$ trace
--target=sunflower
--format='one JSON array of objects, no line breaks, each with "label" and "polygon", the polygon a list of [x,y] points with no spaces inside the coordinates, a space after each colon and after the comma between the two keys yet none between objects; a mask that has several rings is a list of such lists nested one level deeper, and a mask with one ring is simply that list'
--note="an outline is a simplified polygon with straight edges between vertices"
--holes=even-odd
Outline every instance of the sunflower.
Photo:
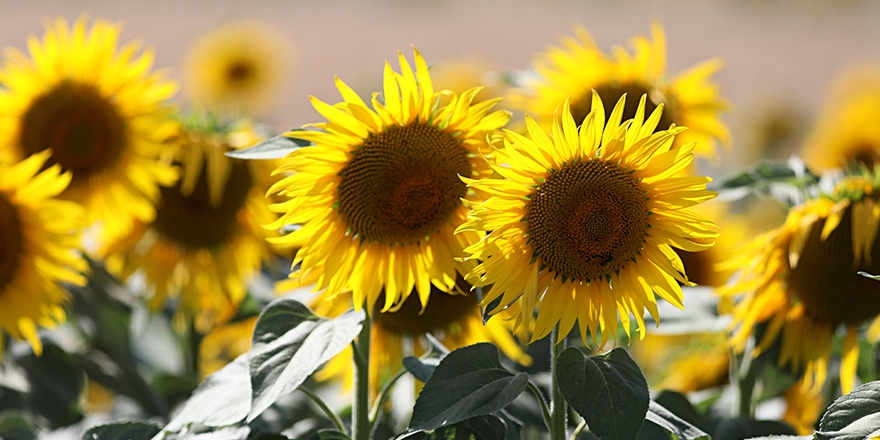
[{"label": "sunflower", "polygon": [[852,161],[860,162],[871,167],[880,159],[880,105],[880,67],[870,68],[866,67],[845,72],[837,80],[830,94],[818,124],[814,127],[805,144],[804,155],[805,162],[812,168],[819,170],[826,170],[845,166]]},{"label": "sunflower", "polygon": [[276,96],[282,80],[287,77],[291,62],[291,49],[285,44],[285,39],[263,23],[247,21],[229,24],[205,34],[194,43],[187,53],[184,71],[188,91],[196,101],[215,111],[224,111],[239,115],[252,115],[266,108]]},{"label": "sunflower", "polygon": [[859,271],[880,275],[880,240],[876,240],[880,210],[877,191],[880,187],[880,173],[873,177],[851,176],[842,181],[833,192],[791,209],[783,225],[755,239],[729,265],[744,269],[737,281],[720,291],[726,295],[745,294],[733,311],[733,331],[730,341],[735,350],[743,351],[750,337],[760,328],[764,329],[755,351],[755,357],[781,336],[780,366],[789,365],[793,370],[804,373],[804,386],[816,393],[825,382],[834,333],[840,328],[846,328],[840,374],[840,382],[844,395],[854,387],[859,349],[857,326],[873,318],[874,323],[867,336],[876,341],[880,332],[880,283],[859,275]]},{"label": "sunflower", "polygon": [[[570,331],[577,320],[584,343],[588,328],[598,346],[603,346],[611,335],[616,335],[618,316],[629,336],[631,315],[635,318],[641,338],[644,334],[644,308],[658,320],[655,294],[682,308],[682,291],[678,283],[689,285],[681,260],[671,247],[693,252],[708,249],[717,237],[716,225],[685,208],[715,197],[716,193],[705,190],[709,177],[673,177],[693,161],[693,143],[672,147],[673,139],[685,128],[677,127],[654,132],[663,110],[661,105],[645,120],[646,98],[643,94],[633,120],[621,122],[627,96],[621,97],[607,119],[599,93],[594,93],[591,111],[578,129],[572,116],[568,100],[563,105],[561,119],[554,119],[551,138],[527,115],[528,138],[506,129],[503,144],[495,146],[499,164],[491,167],[506,180],[492,178],[479,180],[463,177],[469,186],[492,196],[474,205],[467,221],[456,232],[490,232],[484,239],[466,248],[468,261],[482,261],[465,279],[477,286],[494,285],[483,300],[483,306],[501,299],[493,313],[511,304],[521,309],[519,318],[533,333],[532,340],[543,338],[559,324],[559,341]],[[600,343],[597,339],[597,330],[602,330]]]},{"label": "sunflower", "polygon": [[129,235],[102,250],[109,269],[124,278],[141,269],[152,293],[151,306],[158,310],[170,296],[180,300],[180,318],[196,317],[196,328],[202,332],[231,317],[246,294],[246,279],[274,254],[265,239],[272,235],[261,226],[275,219],[264,197],[271,171],[263,161],[245,161],[224,156],[227,151],[250,146],[260,140],[251,125],[246,122],[228,127],[208,127],[197,122],[184,130],[180,137],[181,153],[178,159],[183,177],[175,186],[162,189],[155,220],[149,223],[138,223]]},{"label": "sunflower", "polygon": [[251,347],[251,339],[258,316],[254,316],[238,321],[225,323],[214,329],[204,337],[199,345],[199,369],[202,377],[206,377],[221,369],[239,356],[249,351]]},{"label": "sunflower", "polygon": [[54,151],[45,166],[59,165],[72,175],[71,183],[59,197],[81,203],[85,207],[91,223],[97,220],[102,224],[102,241],[115,239],[129,230],[133,219],[151,221],[155,213],[153,204],[159,193],[159,185],[172,185],[177,176],[169,162],[162,159],[168,148],[156,140],[170,127],[164,102],[176,91],[174,84],[162,80],[161,75],[148,72],[153,58],[150,51],[141,52],[139,43],[129,43],[117,52],[118,27],[103,21],[96,21],[88,31],[84,20],[77,21],[71,29],[60,17],[49,26],[41,43],[34,38],[29,41],[30,58],[15,49],[11,50],[0,74],[0,81],[5,87],[0,89],[0,150],[8,150],[17,161],[41,151]]},{"label": "sunflower", "polygon": [[0,359],[3,352],[3,332],[18,340],[27,340],[38,355],[43,351],[36,326],[51,327],[65,319],[64,305],[68,300],[68,294],[61,283],[85,285],[86,280],[83,274],[88,267],[78,250],[79,232],[85,225],[85,213],[82,207],[74,202],[59,200],[55,197],[64,191],[71,181],[70,173],[61,171],[60,165],[44,166],[50,156],[50,151],[39,152],[20,162],[13,163],[8,156],[0,154],[0,258],[0,346]]},{"label": "sunflower", "polygon": [[[571,96],[571,114],[575,122],[581,122],[592,108],[593,90],[606,103],[617,102],[625,93],[634,98],[647,93],[646,112],[650,113],[662,103],[665,108],[655,130],[665,130],[672,124],[689,127],[688,131],[676,137],[674,146],[695,142],[694,154],[712,159],[716,157],[715,145],[719,142],[725,146],[729,144],[729,131],[720,119],[721,112],[727,108],[727,103],[721,99],[718,86],[710,81],[710,77],[722,67],[719,59],[708,60],[689,69],[668,80],[664,79],[666,64],[666,43],[662,27],[655,23],[652,27],[652,40],[639,36],[630,41],[635,51],[629,53],[624,47],[613,47],[613,57],[602,52],[586,29],[581,26],[574,27],[574,37],[567,36],[562,39],[562,47],[551,47],[533,63],[536,75],[513,90],[510,99],[511,105],[530,113],[543,128],[549,129],[557,109]],[[631,100],[624,108],[622,120],[634,118],[637,101]]]},{"label": "sunflower", "polygon": [[[463,249],[481,238],[477,231],[454,235],[454,229],[465,221],[468,209],[463,201],[475,198],[458,176],[477,178],[491,171],[480,153],[488,131],[499,129],[510,117],[506,111],[489,112],[498,99],[471,104],[480,88],[472,88],[459,95],[449,91],[435,92],[426,64],[420,53],[415,49],[415,72],[402,54],[398,54],[402,73],[394,72],[386,61],[383,94],[374,93],[371,108],[337,77],[336,85],[345,101],[332,106],[312,97],[313,105],[329,122],[314,124],[318,131],[297,131],[287,134],[316,144],[290,153],[276,173],[292,172],[269,190],[290,198],[274,208],[284,214],[272,227],[294,224],[294,231],[276,240],[281,245],[299,249],[293,261],[295,270],[290,276],[304,284],[316,282],[316,290],[326,289],[328,299],[351,290],[355,308],[371,310],[382,295],[382,305],[377,309],[383,312],[400,310],[413,290],[418,294],[422,308],[426,307],[433,287],[445,292],[453,292],[457,278],[475,266],[472,261],[457,261],[453,258],[464,256]],[[447,104],[439,104],[441,96]]]},{"label": "sunflower", "polygon": [[[447,348],[451,350],[481,342],[493,342],[509,358],[523,365],[530,365],[531,359],[523,350],[515,338],[508,321],[498,319],[489,321],[484,325],[475,292],[465,294],[471,287],[459,276],[458,281],[459,294],[450,294],[432,287],[430,301],[423,309],[417,296],[410,296],[397,311],[382,312],[377,309],[373,310],[370,350],[370,389],[373,395],[402,367],[403,357],[409,355],[420,356],[428,350],[428,343],[423,335],[432,334]],[[317,379],[342,381],[345,389],[351,388],[352,372],[350,348],[335,357],[319,372]],[[331,317],[340,315],[351,307],[351,294],[341,294],[330,300],[326,293],[318,296],[313,303],[316,314]]]}]

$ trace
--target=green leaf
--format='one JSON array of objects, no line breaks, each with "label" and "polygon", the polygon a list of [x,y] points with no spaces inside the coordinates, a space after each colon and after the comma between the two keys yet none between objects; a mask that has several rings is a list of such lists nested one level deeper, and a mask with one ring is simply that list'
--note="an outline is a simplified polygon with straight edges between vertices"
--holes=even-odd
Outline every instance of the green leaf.
[{"label": "green leaf", "polygon": [[205,380],[194,392],[181,411],[170,421],[164,430],[175,432],[179,431],[191,423],[198,423],[213,427],[226,426],[243,420],[249,414],[251,390],[247,354],[240,356],[220,370],[209,376]]},{"label": "green leaf", "polygon": [[506,430],[505,423],[497,417],[489,415],[477,416],[451,425],[439,428],[431,432],[422,432],[424,431],[411,432],[399,437],[398,440],[430,440],[435,439],[439,440],[454,439],[481,440],[505,440]]},{"label": "green leaf", "polygon": [[779,163],[766,160],[762,160],[752,167],[732,177],[726,179],[713,188],[719,191],[722,197],[737,199],[751,192],[760,192],[771,196],[789,205],[797,203],[802,197],[799,193],[819,183],[819,178],[805,166],[801,159],[793,157],[785,163]]},{"label": "green leaf", "polygon": [[810,435],[805,436],[787,435],[770,435],[772,436],[760,437],[751,437],[745,440],[812,440],[814,436],[808,436]]},{"label": "green leaf", "polygon": [[840,440],[858,439],[867,438],[871,434],[880,429],[880,381],[873,381],[861,385],[855,388],[849,393],[836,399],[828,408],[820,421],[818,430],[815,434],[815,438],[821,440],[829,439]]},{"label": "green leaf", "polygon": [[524,390],[528,382],[528,376],[524,373],[517,374],[504,369],[500,362],[500,353],[495,345],[488,343],[480,343],[453,351],[442,360],[431,375],[417,399],[410,423],[410,430],[432,430],[459,422],[478,415],[488,415],[507,406]]},{"label": "green leaf", "polygon": [[873,275],[863,271],[858,271],[859,276],[860,275],[871,279],[880,281],[880,275]]},{"label": "green leaf", "polygon": [[151,423],[141,422],[126,422],[124,423],[115,423],[95,426],[84,432],[81,438],[83,440],[149,440],[161,431],[160,426]]},{"label": "green leaf", "polygon": [[7,440],[34,440],[37,438],[34,431],[34,427],[25,419],[19,414],[12,410],[0,412],[0,439]]},{"label": "green leaf", "polygon": [[647,383],[639,368],[624,349],[616,348],[606,355],[589,357],[574,347],[569,347],[560,354],[557,360],[557,381],[563,396],[573,409],[585,419],[592,433],[605,440],[631,440],[636,438],[648,411],[650,399]]},{"label": "green leaf", "polygon": [[654,401],[650,401],[648,410],[645,419],[659,426],[676,435],[679,439],[686,440],[709,440],[709,435],[674,414],[659,404]]},{"label": "green leaf", "polygon": [[282,158],[294,150],[311,145],[309,141],[293,138],[286,135],[279,135],[268,139],[246,149],[236,150],[227,152],[226,156],[238,159],[249,159],[254,160],[277,159]]},{"label": "green leaf", "polygon": [[294,391],[311,374],[350,344],[360,331],[365,317],[364,312],[351,310],[334,319],[321,318],[315,315],[305,306],[289,297],[284,297],[270,303],[262,312],[255,326],[249,358],[252,393],[252,405],[247,421],[252,421],[281,397]]},{"label": "green leaf", "polygon": [[404,368],[409,372],[417,379],[422,382],[427,382],[433,373],[440,361],[438,358],[429,358],[423,360],[413,356],[406,356],[403,360]]},{"label": "green leaf", "polygon": [[758,420],[738,417],[736,418],[726,418],[720,422],[712,436],[712,440],[737,440],[754,437],[765,436],[786,436],[788,435],[795,436],[796,432],[788,425],[781,422],[770,420]]},{"label": "green leaf", "polygon": [[47,420],[52,428],[67,426],[80,420],[83,416],[79,404],[79,400],[84,383],[82,367],[75,361],[74,357],[54,344],[44,341],[44,349],[41,357],[30,354],[16,359],[17,363],[22,367],[26,374],[31,387],[27,400],[29,409],[39,414]]}]

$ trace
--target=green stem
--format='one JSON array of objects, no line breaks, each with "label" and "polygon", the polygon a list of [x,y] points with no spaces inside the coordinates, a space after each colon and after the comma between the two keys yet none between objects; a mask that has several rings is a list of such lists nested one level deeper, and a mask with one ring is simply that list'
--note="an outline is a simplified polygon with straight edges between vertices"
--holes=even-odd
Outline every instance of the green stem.
[{"label": "green stem", "polygon": [[354,396],[352,408],[352,431],[353,440],[369,440],[371,429],[369,418],[369,374],[370,354],[371,322],[368,314],[362,324],[362,328],[357,340],[353,342],[354,374],[353,382],[354,388]]},{"label": "green stem", "polygon": [[754,359],[752,357],[752,347],[747,347],[744,353],[737,355],[731,352],[731,359],[735,360],[731,363],[731,367],[735,370],[730,373],[736,381],[737,391],[737,417],[749,418],[753,417],[752,399],[757,376]]},{"label": "green stem", "polygon": [[531,392],[534,394],[540,405],[545,423],[549,430],[552,425],[552,417],[545,398],[539,389],[530,381],[527,384]]},{"label": "green stem", "polygon": [[558,327],[554,327],[550,335],[551,378],[551,423],[550,430],[551,440],[565,440],[567,423],[567,405],[561,393],[557,380],[557,359],[560,352],[565,349],[566,342],[564,338],[559,344],[556,344],[558,333]]},{"label": "green stem", "polygon": [[339,431],[349,435],[342,421],[336,413],[330,409],[322,399],[310,390],[303,387],[298,387],[297,389],[310,398],[328,417],[333,423]]},{"label": "green stem", "polygon": [[371,435],[375,430],[381,417],[381,409],[385,404],[385,403],[390,396],[390,391],[394,384],[406,373],[406,369],[401,369],[385,384],[373,406],[370,412],[371,428]]},{"label": "green stem", "polygon": [[570,440],[576,440],[580,433],[585,429],[586,425],[587,425],[586,420],[582,420],[578,425],[573,432],[571,438],[570,436]]}]

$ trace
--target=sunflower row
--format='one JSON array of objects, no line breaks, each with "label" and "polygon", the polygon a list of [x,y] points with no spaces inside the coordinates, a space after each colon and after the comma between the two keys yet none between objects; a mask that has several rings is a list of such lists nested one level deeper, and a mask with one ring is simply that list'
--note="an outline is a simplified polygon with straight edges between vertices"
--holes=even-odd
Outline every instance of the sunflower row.
[{"label": "sunflower row", "polygon": [[[712,59],[668,79],[663,29],[654,24],[650,34],[605,54],[582,26],[536,58],[531,72],[514,77],[502,96],[489,97],[479,80],[457,90],[447,89],[417,49],[410,60],[399,52],[396,69],[386,61],[381,90],[365,99],[339,78],[334,79],[342,100],[332,104],[310,97],[313,107],[325,120],[284,134],[307,143],[278,161],[241,161],[225,154],[257,144],[267,137],[248,120],[214,115],[243,115],[267,101],[272,81],[270,68],[243,57],[219,60],[192,56],[196,66],[211,66],[216,76],[194,93],[211,111],[183,116],[169,103],[177,86],[152,69],[152,52],[133,42],[118,47],[119,27],[103,21],[67,23],[59,18],[24,52],[8,51],[0,76],[0,331],[41,351],[38,327],[52,327],[66,319],[67,286],[87,283],[89,258],[102,261],[121,280],[143,277],[153,311],[175,299],[178,327],[207,333],[234,317],[248,294],[246,281],[280,254],[292,257],[290,280],[279,283],[279,290],[307,287],[318,293],[311,304],[320,315],[336,316],[351,308],[366,310],[373,318],[372,388],[376,389],[399,368],[407,339],[417,355],[428,348],[419,336],[434,332],[450,349],[489,340],[519,364],[531,362],[523,346],[555,333],[556,344],[576,328],[585,344],[603,347],[621,333],[645,338],[651,320],[660,323],[659,304],[684,307],[683,286],[715,286],[732,320],[728,345],[753,357],[780,342],[779,366],[794,368],[812,393],[825,383],[834,333],[845,328],[840,378],[844,394],[855,386],[861,325],[880,315],[876,281],[858,273],[880,274],[879,204],[880,174],[871,171],[878,156],[877,98],[861,88],[850,103],[824,116],[804,154],[810,166],[822,170],[849,166],[831,190],[822,185],[803,204],[790,208],[782,225],[756,238],[737,253],[730,251],[749,234],[730,222],[726,208],[703,204],[716,196],[694,159],[716,160],[732,141],[721,116],[728,106],[711,78],[722,66]],[[204,43],[205,51],[255,36],[239,29]],[[323,378],[347,375],[348,356],[338,356],[322,371]],[[878,320],[867,331],[872,342],[880,337]],[[826,145],[845,138],[831,155]]]}]

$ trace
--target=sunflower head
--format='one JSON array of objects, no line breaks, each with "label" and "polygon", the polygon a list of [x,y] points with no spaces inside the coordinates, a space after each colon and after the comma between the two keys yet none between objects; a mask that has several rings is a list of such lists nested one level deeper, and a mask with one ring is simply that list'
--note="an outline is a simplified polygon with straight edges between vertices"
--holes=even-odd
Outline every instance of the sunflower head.
[{"label": "sunflower head", "polygon": [[194,43],[187,53],[184,70],[188,91],[197,102],[214,111],[221,111],[239,115],[254,115],[267,108],[276,96],[282,79],[287,77],[292,63],[291,49],[283,36],[275,32],[264,23],[248,21],[229,24],[205,34]]},{"label": "sunflower head", "polygon": [[222,123],[213,118],[196,115],[185,120],[174,140],[180,147],[176,161],[181,171],[181,180],[172,187],[162,188],[155,218],[152,222],[138,224],[130,235],[106,248],[103,253],[109,257],[108,268],[124,277],[138,270],[142,270],[153,293],[151,305],[159,309],[169,297],[179,298],[180,323],[195,317],[198,330],[207,331],[215,323],[229,319],[244,296],[246,280],[273,254],[265,238],[273,236],[261,226],[274,220],[264,196],[271,170],[262,161],[247,161],[226,157],[226,152],[252,145],[260,139],[248,121]]},{"label": "sunflower head", "polygon": [[328,120],[311,126],[318,130],[295,131],[288,135],[316,143],[289,154],[276,172],[289,174],[270,190],[289,199],[274,206],[283,215],[272,227],[294,224],[295,231],[278,240],[279,244],[299,249],[294,259],[294,277],[302,283],[317,282],[317,290],[326,289],[331,298],[345,291],[351,291],[355,307],[372,311],[382,295],[379,309],[383,312],[399,310],[412,292],[417,292],[422,309],[427,305],[433,287],[447,293],[455,288],[457,278],[474,266],[473,262],[454,260],[463,256],[463,248],[479,239],[479,233],[452,234],[468,215],[465,201],[475,198],[458,176],[476,178],[490,171],[480,153],[484,150],[486,134],[503,126],[509,118],[508,112],[490,112],[497,99],[473,103],[479,88],[471,88],[459,95],[448,91],[435,91],[425,60],[415,51],[415,68],[399,53],[400,74],[385,63],[384,92],[373,94],[371,107],[341,80],[335,81],[344,101],[332,106],[312,97],[314,108]]},{"label": "sunflower head", "polygon": [[824,383],[833,333],[841,326],[848,328],[840,379],[845,393],[852,388],[855,372],[858,349],[856,326],[868,320],[876,320],[880,312],[880,283],[858,273],[880,274],[880,241],[876,235],[880,219],[880,173],[850,176],[841,181],[833,192],[791,209],[782,226],[754,240],[741,255],[730,262],[746,269],[735,283],[722,290],[725,295],[744,294],[734,310],[734,332],[730,342],[741,351],[757,324],[766,323],[766,330],[758,345],[757,354],[782,336],[780,364],[790,364],[795,370],[804,372],[808,377],[807,386],[817,389]]},{"label": "sunflower head", "polygon": [[[716,144],[729,145],[729,132],[720,119],[720,114],[728,106],[721,98],[717,85],[710,81],[710,77],[722,67],[720,60],[711,60],[693,67],[669,80],[666,79],[666,44],[663,28],[655,23],[652,27],[652,39],[637,36],[631,40],[632,52],[623,47],[614,47],[611,55],[605,54],[596,44],[586,29],[580,26],[574,27],[574,36],[564,36],[560,46],[551,47],[533,62],[536,76],[511,92],[512,105],[531,114],[542,128],[549,129],[553,120],[562,116],[555,111],[570,98],[570,114],[576,123],[580,123],[593,108],[593,100],[596,95],[605,103],[616,103],[625,94],[633,98],[645,95],[645,114],[651,114],[661,104],[664,108],[654,130],[667,130],[672,124],[689,127],[688,131],[676,136],[675,147],[696,141],[695,154],[714,159]],[[624,105],[622,121],[635,117],[639,101],[632,99]]]},{"label": "sunflower head", "polygon": [[88,29],[85,20],[78,20],[71,29],[63,19],[57,19],[50,25],[41,41],[34,39],[29,44],[29,57],[13,49],[0,72],[0,116],[0,150],[6,150],[19,160],[42,151],[53,151],[45,167],[57,164],[72,176],[71,184],[60,196],[84,204],[91,221],[101,221],[103,242],[117,238],[129,229],[133,219],[149,222],[154,214],[153,203],[158,196],[159,185],[171,185],[177,176],[167,159],[167,146],[159,141],[172,126],[165,102],[175,92],[175,85],[150,72],[152,52],[141,52],[139,43],[129,43],[117,51],[119,28],[107,22],[97,21]]},{"label": "sunflower head", "polygon": [[672,247],[687,251],[702,251],[712,246],[718,233],[715,224],[685,209],[716,196],[705,188],[709,177],[674,177],[692,162],[694,144],[672,147],[675,136],[685,128],[655,131],[662,114],[661,105],[645,120],[646,96],[642,96],[633,119],[622,121],[626,97],[621,98],[607,117],[600,97],[594,92],[591,111],[578,128],[574,120],[567,100],[549,135],[527,115],[528,138],[508,130],[495,152],[499,162],[491,166],[501,178],[473,179],[461,177],[471,187],[482,191],[491,197],[475,204],[467,220],[457,231],[489,232],[486,238],[468,247],[468,259],[482,262],[465,277],[476,286],[494,285],[483,301],[484,306],[500,298],[498,310],[518,300],[523,323],[534,332],[533,339],[545,337],[558,324],[560,340],[578,323],[585,343],[588,329],[594,337],[602,330],[601,346],[616,332],[618,318],[629,335],[630,317],[635,317],[640,335],[644,335],[643,312],[646,308],[657,318],[655,293],[681,308],[682,292],[678,282],[689,285],[682,263]]},{"label": "sunflower head", "polygon": [[876,122],[880,114],[880,80],[877,80],[880,67],[874,66],[845,71],[836,81],[828,97],[822,114],[805,143],[804,159],[811,168],[822,170],[843,167],[853,162],[860,163],[872,168],[880,158],[880,127]]},{"label": "sunflower head", "polygon": [[[63,282],[83,286],[87,281],[83,275],[88,267],[79,250],[79,233],[85,225],[85,211],[77,203],[56,199],[71,183],[71,173],[61,171],[61,165],[45,166],[52,152],[44,151],[35,154],[20,162],[14,162],[8,155],[0,154],[0,245],[0,340],[1,345],[5,333],[16,339],[29,341],[35,352],[40,355],[42,347],[37,331],[38,326],[51,327],[65,319],[64,305],[69,301]],[[0,344],[0,359],[4,349]]]}]

